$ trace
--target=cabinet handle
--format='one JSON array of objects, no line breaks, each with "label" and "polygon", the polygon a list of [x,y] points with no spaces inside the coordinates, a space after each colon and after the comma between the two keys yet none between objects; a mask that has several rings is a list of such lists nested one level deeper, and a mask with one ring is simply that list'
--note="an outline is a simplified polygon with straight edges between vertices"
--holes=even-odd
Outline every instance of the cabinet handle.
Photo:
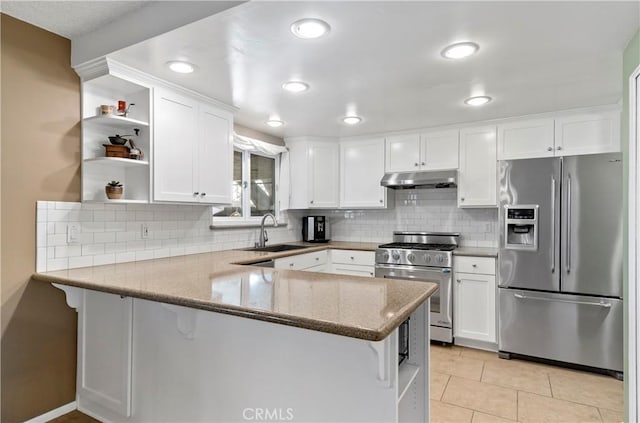
[{"label": "cabinet handle", "polygon": [[313,204],[315,202],[312,200],[311,199],[310,204]]},{"label": "cabinet handle", "polygon": [[200,194],[202,198],[203,197],[206,196],[206,193],[204,192]]},{"label": "cabinet handle", "polygon": [[459,279],[456,280],[457,283],[461,283],[461,280]]},{"label": "cabinet handle", "polygon": [[425,166],[425,162],[421,162],[421,165],[424,166]]},{"label": "cabinet handle", "polygon": [[560,150],[563,148],[560,146],[559,146],[555,149]]},{"label": "cabinet handle", "polygon": [[354,257],[352,256],[349,258],[352,260],[354,260]]},{"label": "cabinet handle", "polygon": [[414,162],[414,166],[417,167],[419,166],[419,163],[416,162],[415,164]]},{"label": "cabinet handle", "polygon": [[194,196],[200,195],[199,194],[199,192],[194,192]]},{"label": "cabinet handle", "polygon": [[547,150],[547,151],[551,151],[554,149],[552,147],[548,147]]},{"label": "cabinet handle", "polygon": [[465,201],[465,198],[461,198],[460,200],[461,202]]},{"label": "cabinet handle", "polygon": [[319,261],[319,257],[316,257],[315,260],[318,261]]},{"label": "cabinet handle", "polygon": [[383,201],[381,198],[379,201],[382,205]]},{"label": "cabinet handle", "polygon": [[477,267],[477,264],[472,264],[472,267],[475,268]]},{"label": "cabinet handle", "polygon": [[289,267],[293,267],[294,263],[291,263],[290,262]]}]

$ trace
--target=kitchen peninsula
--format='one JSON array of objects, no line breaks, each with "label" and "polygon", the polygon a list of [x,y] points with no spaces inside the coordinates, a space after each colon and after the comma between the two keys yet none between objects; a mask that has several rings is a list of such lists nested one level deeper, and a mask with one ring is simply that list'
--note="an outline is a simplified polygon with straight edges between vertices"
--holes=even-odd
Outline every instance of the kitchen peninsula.
[{"label": "kitchen peninsula", "polygon": [[[429,297],[436,291],[436,284],[264,268],[248,264],[294,254],[229,250],[209,253],[34,274],[36,280],[48,282],[65,291],[68,304],[78,310],[78,359],[77,402],[80,410],[103,421],[241,421],[261,418],[284,421],[428,421],[428,333]],[[398,364],[403,343],[398,329],[408,319],[408,358]],[[305,248],[295,254],[326,249],[358,249],[356,245],[334,245]]]}]

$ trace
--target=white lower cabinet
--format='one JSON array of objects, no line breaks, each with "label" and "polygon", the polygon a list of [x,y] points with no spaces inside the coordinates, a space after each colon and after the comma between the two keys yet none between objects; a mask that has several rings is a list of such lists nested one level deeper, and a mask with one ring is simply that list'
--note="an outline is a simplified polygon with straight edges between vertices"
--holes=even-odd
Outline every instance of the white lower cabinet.
[{"label": "white lower cabinet", "polygon": [[375,253],[372,251],[343,250],[331,249],[329,253],[330,267],[329,273],[357,276],[373,277],[375,270]]},{"label": "white lower cabinet", "polygon": [[496,292],[495,259],[482,257],[465,257],[455,256],[454,263],[453,316],[453,333],[456,343],[465,343],[465,340],[480,341],[482,346],[496,343]]},{"label": "white lower cabinet", "polygon": [[78,309],[78,365],[77,382],[78,404],[80,408],[98,409],[103,408],[110,411],[123,418],[131,416],[132,356],[132,338],[133,300],[128,297],[123,298],[117,295],[83,289],[78,291],[80,295],[80,303]]},{"label": "white lower cabinet", "polygon": [[326,268],[328,256],[327,250],[319,251],[310,253],[294,255],[277,259],[275,260],[274,267],[278,269],[294,270],[323,271],[319,269]]}]

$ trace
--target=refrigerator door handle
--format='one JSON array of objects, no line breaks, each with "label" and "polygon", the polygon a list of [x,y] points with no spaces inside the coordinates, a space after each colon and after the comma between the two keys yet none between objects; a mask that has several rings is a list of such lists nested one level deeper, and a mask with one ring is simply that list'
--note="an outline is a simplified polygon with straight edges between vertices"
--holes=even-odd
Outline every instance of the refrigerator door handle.
[{"label": "refrigerator door handle", "polygon": [[555,219],[556,207],[555,203],[556,193],[556,179],[552,176],[551,191],[551,251],[551,273],[555,273],[555,266],[556,262],[555,257],[556,256],[555,249],[555,242],[556,238],[555,227]]},{"label": "refrigerator door handle", "polygon": [[593,306],[597,306],[605,308],[611,308],[612,304],[602,300],[599,302],[572,301],[554,298],[548,298],[532,297],[516,293],[515,292],[514,297],[520,299],[526,299],[533,300],[546,301],[566,303],[572,304]]},{"label": "refrigerator door handle", "polygon": [[567,179],[567,223],[566,246],[566,271],[568,275],[571,271],[571,243],[572,221],[572,210],[571,206],[572,202],[572,191],[571,174],[568,174]]}]

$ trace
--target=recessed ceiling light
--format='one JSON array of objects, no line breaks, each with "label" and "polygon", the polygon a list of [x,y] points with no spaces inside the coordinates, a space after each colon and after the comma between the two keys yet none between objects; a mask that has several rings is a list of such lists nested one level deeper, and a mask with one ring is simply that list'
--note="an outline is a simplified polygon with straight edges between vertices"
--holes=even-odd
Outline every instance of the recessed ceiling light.
[{"label": "recessed ceiling light", "polygon": [[280,120],[271,119],[267,121],[266,120],[266,124],[272,127],[276,128],[281,126],[285,123],[284,122]]},{"label": "recessed ceiling light", "polygon": [[362,120],[363,119],[357,116],[347,116],[342,119],[345,124],[350,125],[355,125],[361,122]]},{"label": "recessed ceiling light", "polygon": [[442,50],[441,55],[446,58],[451,59],[459,59],[467,57],[472,55],[477,52],[479,48],[478,44],[471,42],[460,42],[448,46]]},{"label": "recessed ceiling light", "polygon": [[330,31],[330,27],[328,23],[322,20],[318,19],[310,18],[305,18],[307,19],[302,19],[295,22],[291,25],[291,30],[294,35],[300,38],[307,39],[312,39],[321,37]]},{"label": "recessed ceiling light", "polygon": [[187,62],[181,61],[169,61],[171,62],[167,62],[167,64],[171,70],[175,72],[180,73],[186,74],[194,72],[195,68],[196,67],[192,64]]},{"label": "recessed ceiling light", "polygon": [[488,103],[493,100],[492,99],[491,97],[487,96],[476,96],[468,98],[463,102],[466,104],[472,106],[480,106]]},{"label": "recessed ceiling light", "polygon": [[309,85],[303,82],[299,81],[289,81],[283,84],[283,88],[288,91],[296,93],[305,91],[309,89]]}]

